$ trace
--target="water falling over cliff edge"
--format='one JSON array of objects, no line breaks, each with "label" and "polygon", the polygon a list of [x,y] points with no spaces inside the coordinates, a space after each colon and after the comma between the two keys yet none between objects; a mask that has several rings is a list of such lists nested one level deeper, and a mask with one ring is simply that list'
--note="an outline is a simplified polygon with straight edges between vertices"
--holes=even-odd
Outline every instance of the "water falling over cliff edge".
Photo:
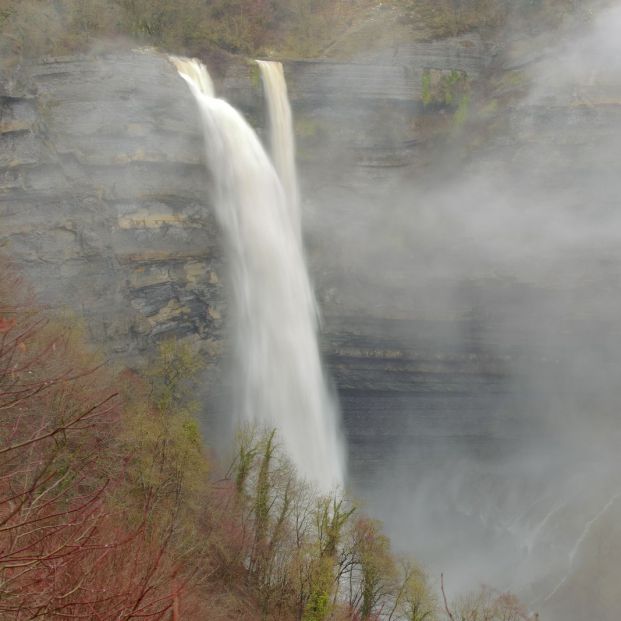
[{"label": "water falling over cliff edge", "polygon": [[344,482],[345,461],[339,423],[338,408],[326,384],[318,349],[316,304],[305,263],[299,232],[300,223],[299,214],[255,133],[239,113],[226,102],[213,96],[200,85],[211,83],[206,76],[196,77],[197,68],[207,76],[206,69],[196,61],[174,58],[174,63],[191,90],[200,110],[205,140],[207,164],[214,178],[214,199],[218,220],[225,234],[233,292],[234,308],[232,317],[235,346],[235,377],[233,383],[238,388],[234,408],[238,421],[276,428],[280,439],[301,476],[313,482],[324,492]]}]

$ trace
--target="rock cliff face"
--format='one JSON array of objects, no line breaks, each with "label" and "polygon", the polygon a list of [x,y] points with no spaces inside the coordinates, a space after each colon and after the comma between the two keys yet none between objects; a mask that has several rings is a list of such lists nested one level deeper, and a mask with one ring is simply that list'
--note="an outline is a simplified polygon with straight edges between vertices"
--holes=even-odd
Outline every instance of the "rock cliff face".
[{"label": "rock cliff face", "polygon": [[[217,226],[209,202],[209,184],[194,103],[166,57],[150,51],[51,59],[19,71],[6,72],[0,81],[0,231],[3,249],[26,271],[45,302],[73,308],[85,317],[90,331],[113,352],[135,362],[163,335],[190,336],[214,356],[221,349],[226,311],[225,273]],[[424,106],[435,80],[443,89],[456,80],[468,80],[468,93],[476,93],[494,57],[477,36],[465,36],[438,42],[403,44],[359,54],[349,61],[289,61],[284,64],[294,109],[306,205],[306,231],[312,270],[324,314],[324,348],[341,390],[408,391],[420,381],[431,390],[449,390],[456,373],[475,379],[472,387],[503,374],[504,348],[487,347],[495,328],[481,326],[484,313],[501,314],[515,298],[503,284],[489,286],[493,279],[467,287],[438,275],[431,286],[441,292],[429,303],[429,280],[413,280],[411,267],[429,260],[424,248],[412,254],[412,241],[393,205],[401,203],[400,183],[423,187],[433,172],[433,142],[420,128],[450,113],[441,105]],[[583,95],[556,89],[552,98],[507,106],[489,120],[503,129],[479,146],[469,166],[528,162],[539,144],[555,157],[545,166],[549,186],[560,185],[570,163],[580,173],[581,161],[593,157],[594,146],[576,157],[576,146],[596,144],[620,124],[610,85],[587,104],[574,105]],[[251,63],[236,60],[226,67],[216,86],[262,130],[265,115],[258,72]],[[542,60],[517,51],[506,57],[509,79],[495,87],[499,98],[528,75]],[[461,336],[457,348],[413,335],[442,333],[447,328]],[[604,166],[589,182],[607,204],[610,185],[600,181],[611,169]],[[554,179],[555,162],[562,175]]]},{"label": "rock cliff face", "polygon": [[[218,228],[209,201],[210,182],[204,169],[202,144],[194,102],[166,57],[150,51],[49,59],[2,79],[0,210],[2,243],[6,252],[22,267],[43,299],[51,305],[72,308],[85,318],[93,338],[130,363],[138,362],[159,339],[169,335],[192,338],[211,357],[222,353],[226,310],[226,275]],[[472,298],[424,310],[425,284],[412,288],[410,267],[407,240],[392,241],[381,220],[390,218],[395,185],[406,179],[423,180],[434,150],[417,121],[424,112],[425,76],[464,77],[474,89],[492,59],[477,36],[465,36],[438,42],[399,45],[389,51],[360,54],[347,63],[328,60],[285,62],[285,69],[294,110],[306,205],[306,231],[311,268],[324,314],[323,349],[342,397],[353,444],[354,473],[381,463],[387,455],[367,442],[364,430],[378,428],[380,418],[359,425],[360,395],[380,397],[388,395],[470,395],[474,403],[482,389],[502,392],[502,352],[489,348],[490,329],[483,330]],[[228,64],[216,85],[261,131],[266,122],[260,81],[254,64],[238,60]],[[359,253],[360,241],[372,247],[374,236],[380,240],[369,253]],[[457,416],[464,398],[448,408]],[[407,410],[391,407],[396,418]],[[459,339],[445,339],[442,334],[447,331]]]},{"label": "rock cliff face", "polygon": [[[221,340],[226,301],[223,291],[222,249],[209,200],[209,180],[203,165],[203,152],[194,103],[166,57],[151,51],[48,59],[27,68],[7,70],[0,78],[0,232],[3,249],[27,274],[44,301],[54,306],[68,306],[83,315],[94,338],[127,359],[137,359],[162,335],[197,336],[215,353]],[[429,66],[479,75],[487,60],[479,40],[465,38],[445,43],[400,48],[392,57],[365,57],[350,63],[328,61],[287,61],[286,70],[298,125],[298,140],[311,191],[329,167],[332,182],[348,177],[347,185],[356,193],[369,168],[400,168],[411,156],[414,139],[407,131],[420,106],[423,71]],[[219,91],[241,109],[260,130],[264,123],[262,92],[256,69],[249,62],[230,62],[218,84]],[[332,166],[339,156],[346,166]],[[387,123],[388,115],[395,115],[395,124]],[[360,174],[348,179],[354,169]]]},{"label": "rock cliff face", "polygon": [[[0,130],[0,238],[4,251],[23,269],[45,303],[74,310],[84,318],[93,337],[126,361],[137,364],[158,340],[169,335],[192,338],[211,357],[222,352],[226,311],[226,276],[218,229],[209,201],[210,183],[203,164],[203,149],[194,102],[166,57],[147,50],[123,53],[52,59],[3,76]],[[395,303],[393,292],[399,289],[399,270],[384,283],[365,278],[365,265],[350,265],[330,230],[354,231],[361,199],[368,209],[383,203],[382,192],[405,174],[415,174],[429,157],[428,144],[420,138],[416,120],[421,111],[425,72],[459,73],[476,83],[490,60],[479,38],[473,36],[426,44],[404,45],[387,53],[366,54],[346,63],[329,60],[285,62],[285,70],[295,114],[303,182],[308,197],[306,229],[312,270],[324,312],[323,349],[348,411],[359,412],[346,401],[361,394],[411,393],[415,384],[424,393],[459,392],[455,371],[481,385],[499,372],[474,339],[468,349],[410,338],[421,325],[405,298]],[[261,130],[266,122],[258,70],[249,62],[234,61],[227,65],[216,85]],[[365,444],[355,455],[371,468],[371,448]],[[351,294],[340,287],[347,280],[349,289],[366,288],[368,295]],[[354,436],[364,427],[352,419],[348,424]],[[426,324],[439,334],[443,325]],[[459,330],[472,331],[472,326],[459,324]]]},{"label": "rock cliff face", "polygon": [[221,291],[221,257],[217,231],[208,202],[209,181],[203,167],[201,138],[197,133],[198,119],[193,102],[168,60],[154,53],[133,53],[115,56],[52,59],[29,68],[19,75],[19,81],[2,80],[0,135],[0,227],[3,249],[26,274],[45,303],[69,308],[84,316],[91,334],[113,352],[133,359],[144,351],[163,335],[197,335],[211,347],[221,334],[224,298]]}]

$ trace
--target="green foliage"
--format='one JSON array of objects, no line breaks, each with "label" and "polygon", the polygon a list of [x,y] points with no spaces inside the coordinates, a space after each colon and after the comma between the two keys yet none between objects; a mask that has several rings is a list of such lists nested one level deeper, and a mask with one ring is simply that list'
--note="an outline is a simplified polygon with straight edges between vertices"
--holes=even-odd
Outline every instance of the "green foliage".
[{"label": "green foliage", "polygon": [[12,13],[11,9],[8,7],[4,7],[6,8],[0,8],[0,29],[4,24],[7,20],[8,20]]},{"label": "green foliage", "polygon": [[334,586],[334,572],[333,559],[327,558],[320,558],[315,561],[310,577],[310,586],[307,603],[302,617],[303,621],[323,621],[328,615],[331,609],[331,597]]},{"label": "green foliage", "polygon": [[422,78],[422,100],[424,105],[427,106],[431,104],[433,100],[431,89],[431,73],[428,71],[424,71]]},{"label": "green foliage", "polygon": [[399,617],[406,621],[433,621],[436,617],[437,601],[429,586],[427,577],[421,568],[415,564],[408,562],[404,562],[401,569],[402,573],[401,586],[395,602],[395,611]]},{"label": "green foliage", "polygon": [[242,430],[238,433],[237,446],[237,456],[235,466],[235,489],[238,496],[241,497],[245,495],[246,491],[245,486],[247,480],[251,473],[258,450],[258,448],[254,443],[254,439],[253,432],[247,428]]},{"label": "green foliage", "polygon": [[454,127],[458,128],[462,127],[465,123],[468,117],[470,109],[470,95],[467,93],[465,93],[460,96],[459,102],[453,116]]},{"label": "green foliage", "polygon": [[157,358],[145,374],[150,383],[143,387],[135,381],[128,382],[124,389],[125,407],[123,442],[132,457],[123,493],[136,499],[136,510],[140,511],[147,499],[158,498],[151,508],[152,521],[167,523],[174,518],[185,524],[180,530],[190,526],[201,505],[207,482],[208,463],[204,454],[202,438],[195,414],[199,405],[191,399],[193,378],[202,367],[201,361],[189,346],[173,340],[167,340],[160,344]]},{"label": "green foliage", "polygon": [[467,83],[467,77],[465,73],[453,69],[448,75],[443,77],[442,84],[442,88],[444,92],[444,103],[447,105],[452,105],[456,97],[456,93],[460,90],[463,85]]},{"label": "green foliage", "polygon": [[168,411],[174,406],[184,403],[186,409],[193,409],[196,404],[186,398],[190,391],[191,384],[197,374],[203,367],[203,361],[189,345],[181,343],[172,338],[159,344],[157,359],[146,372],[146,376],[151,380],[153,400],[162,411]]},{"label": "green foliage", "polygon": [[421,97],[422,101],[425,106],[433,105],[437,106],[456,107],[465,107],[466,113],[469,102],[470,83],[466,72],[455,70],[448,71],[431,69],[427,69],[423,72],[422,79],[422,93]]},{"label": "green foliage", "polygon": [[361,569],[360,585],[361,595],[360,615],[363,620],[370,619],[380,604],[385,595],[390,592],[397,574],[395,560],[390,551],[390,543],[387,537],[382,534],[379,522],[364,517],[356,522],[357,560]]},{"label": "green foliage", "polygon": [[308,597],[303,617],[303,621],[321,621],[326,618],[332,608],[332,597],[335,587],[335,578],[337,558],[343,537],[345,528],[349,525],[350,519],[356,510],[355,506],[348,505],[344,499],[335,496],[318,499],[314,515],[316,527],[316,534],[315,557],[312,562],[308,578],[309,582]]},{"label": "green foliage", "polygon": [[[262,542],[267,533],[269,514],[271,506],[270,501],[271,484],[270,479],[270,469],[275,449],[274,442],[275,430],[272,430],[263,441],[260,462],[256,484],[255,501],[255,529],[257,542]],[[286,506],[286,501],[282,506]]]},{"label": "green foliage", "polygon": [[394,621],[435,621],[436,603],[423,572],[416,564],[398,560],[391,552],[389,540],[382,531],[381,524],[360,514],[356,506],[338,493],[323,497],[299,479],[276,443],[277,434],[272,430],[244,429],[239,438],[237,455],[231,476],[235,484],[237,509],[240,513],[245,541],[242,554],[235,561],[248,568],[249,584],[254,585],[260,595],[262,614],[267,618],[295,618],[301,621],[320,621],[357,618],[363,620],[375,619],[381,612]]},{"label": "green foliage", "polygon": [[318,503],[316,515],[321,557],[333,557],[337,552],[338,546],[341,540],[343,529],[357,508],[346,505],[344,499],[335,496],[320,499]]}]

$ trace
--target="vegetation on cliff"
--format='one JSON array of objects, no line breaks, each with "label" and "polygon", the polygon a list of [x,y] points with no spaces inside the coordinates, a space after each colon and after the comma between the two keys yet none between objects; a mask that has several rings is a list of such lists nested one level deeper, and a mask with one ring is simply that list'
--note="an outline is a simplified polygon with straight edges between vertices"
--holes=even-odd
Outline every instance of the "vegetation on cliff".
[{"label": "vegetation on cliff", "polygon": [[315,55],[353,18],[356,11],[369,4],[369,0],[350,0],[343,2],[328,0],[215,0],[208,2],[200,0],[62,0],[47,3],[19,0],[6,0],[0,10],[0,29],[3,53],[22,56],[60,55],[88,49],[95,39],[125,37],[144,44],[155,45],[172,52],[201,56],[218,49],[241,54],[264,54],[273,49],[298,55]]},{"label": "vegetation on cliff", "polygon": [[556,27],[566,18],[578,14],[588,14],[588,7],[592,2],[577,3],[573,0],[399,0],[392,1],[402,12],[404,21],[414,24],[424,24],[430,38],[453,36],[475,31],[485,34],[492,33],[510,21],[527,30]]},{"label": "vegetation on cliff", "polygon": [[411,605],[432,613],[434,605],[421,570],[409,564],[399,568],[377,523],[357,515],[355,508],[341,498],[320,498],[296,479],[295,473],[276,445],[276,434],[241,433],[236,461],[226,477],[209,476],[210,466],[193,413],[194,405],[186,399],[188,380],[197,368],[196,359],[187,348],[165,341],[146,381],[130,371],[114,372],[86,346],[73,321],[54,320],[35,305],[18,278],[3,267],[0,288],[0,496],[0,618],[196,618],[294,618],[320,621],[337,612],[366,619],[389,602],[395,613]]},{"label": "vegetation on cliff", "polygon": [[490,34],[506,24],[508,19],[527,30],[558,25],[568,16],[589,16],[589,6],[597,0],[577,4],[574,0],[522,0],[516,3],[505,0],[387,0],[381,3],[371,0],[178,0],[58,0],[54,2],[39,2],[35,0],[4,0],[0,5],[0,51],[4,57],[18,58],[68,54],[88,49],[97,41],[107,37],[119,44],[123,39],[148,45],[154,45],[171,52],[205,57],[221,50],[238,54],[307,57],[320,55],[334,40],[362,22],[375,20],[373,9],[396,10],[401,22],[410,26],[424,38],[440,38],[475,31]]}]

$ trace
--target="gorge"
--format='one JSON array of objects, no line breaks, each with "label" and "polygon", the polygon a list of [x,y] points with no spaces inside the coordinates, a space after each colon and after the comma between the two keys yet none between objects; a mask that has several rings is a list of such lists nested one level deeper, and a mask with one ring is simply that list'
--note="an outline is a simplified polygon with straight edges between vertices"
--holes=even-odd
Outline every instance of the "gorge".
[{"label": "gorge", "polygon": [[[552,41],[540,34],[508,37],[501,48],[473,33],[414,43],[390,42],[356,52],[355,57],[283,60],[292,105],[301,173],[301,229],[321,313],[321,352],[339,393],[349,457],[350,485],[387,527],[396,547],[416,553],[436,579],[443,570],[450,590],[461,591],[485,582],[516,591],[547,620],[615,619],[620,605],[613,584],[619,547],[618,518],[619,288],[618,162],[621,121],[617,8]],[[0,80],[1,120],[0,243],[50,306],[69,306],[86,320],[91,336],[118,358],[138,367],[158,340],[171,335],[193,342],[211,362],[204,391],[213,394],[224,384],[222,362],[234,349],[225,326],[235,311],[235,277],[217,210],[226,159],[216,159],[212,175],[205,175],[200,115],[188,90],[164,56],[152,50],[104,51],[53,59],[5,70]],[[215,77],[216,87],[267,138],[268,125],[260,72],[254,62],[236,58]],[[249,301],[245,313],[266,314],[278,331],[283,320],[276,310]],[[291,155],[273,153],[279,175],[289,178]],[[306,282],[296,301],[305,300],[305,315],[314,313]],[[268,290],[271,262],[253,283]],[[297,204],[297,185],[285,182],[289,205]],[[465,123],[457,115],[458,103],[470,107]],[[445,100],[448,83],[454,84],[454,103]],[[311,353],[313,382],[321,374]]]}]

